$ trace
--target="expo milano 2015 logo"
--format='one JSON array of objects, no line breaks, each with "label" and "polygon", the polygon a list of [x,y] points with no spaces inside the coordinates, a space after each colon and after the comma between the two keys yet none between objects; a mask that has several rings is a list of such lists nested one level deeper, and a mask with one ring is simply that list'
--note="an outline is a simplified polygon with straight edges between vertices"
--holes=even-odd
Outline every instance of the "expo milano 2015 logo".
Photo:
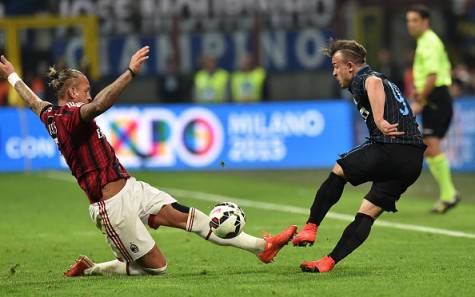
[{"label": "expo milano 2015 logo", "polygon": [[206,108],[198,107],[189,108],[178,112],[170,109],[154,107],[142,108],[128,107],[126,108],[115,108],[98,118],[97,122],[114,148],[120,160],[127,166],[136,167],[140,166],[155,167],[174,167],[180,160],[185,166],[198,167],[204,167],[213,163],[221,153],[223,146],[223,127],[216,115]]}]

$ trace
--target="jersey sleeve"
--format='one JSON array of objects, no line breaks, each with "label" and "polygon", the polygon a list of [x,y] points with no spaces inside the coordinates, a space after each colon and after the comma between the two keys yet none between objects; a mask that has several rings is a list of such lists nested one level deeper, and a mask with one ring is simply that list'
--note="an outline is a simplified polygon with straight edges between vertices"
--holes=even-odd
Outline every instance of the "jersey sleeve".
[{"label": "jersey sleeve", "polygon": [[355,92],[356,90],[356,95],[361,96],[366,96],[366,88],[365,84],[366,80],[369,76],[369,75],[364,74],[357,77]]},{"label": "jersey sleeve", "polygon": [[45,124],[47,124],[47,119],[48,113],[52,111],[52,105],[48,105],[46,106],[41,110],[40,115],[40,120]]}]

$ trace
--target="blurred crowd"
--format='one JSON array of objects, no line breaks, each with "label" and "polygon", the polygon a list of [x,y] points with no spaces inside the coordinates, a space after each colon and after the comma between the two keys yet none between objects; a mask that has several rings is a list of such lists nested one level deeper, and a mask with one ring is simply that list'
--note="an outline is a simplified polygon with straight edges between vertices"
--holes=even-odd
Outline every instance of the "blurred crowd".
[{"label": "blurred crowd", "polygon": [[[172,58],[168,59],[165,72],[157,78],[157,91],[156,97],[159,102],[168,103],[210,103],[233,102],[241,103],[268,100],[267,74],[265,69],[256,64],[252,55],[248,53],[240,58],[237,69],[229,71],[219,67],[217,59],[211,55],[202,55],[200,66],[197,72],[192,75],[180,73],[176,61]],[[52,91],[49,87],[46,75],[48,68],[48,62],[35,60],[30,65],[26,64],[23,68],[27,71],[24,74],[24,79],[36,94],[43,98],[54,98]],[[95,81],[90,78],[87,65],[80,65],[79,70],[91,79],[92,92],[96,92],[110,82],[113,78],[105,78]],[[0,80],[0,106],[8,105],[9,83],[5,80]],[[61,59],[55,66],[58,70],[67,67]]]},{"label": "blurred crowd", "polygon": [[[266,70],[256,63],[252,53],[247,53],[240,58],[237,68],[232,72],[219,67],[217,59],[211,55],[202,55],[199,69],[193,74],[184,74],[180,72],[176,61],[172,58],[168,59],[166,70],[156,80],[157,97],[158,102],[167,103],[210,103],[233,102],[243,103],[248,102],[270,101],[274,99],[269,97],[268,82],[268,74]],[[402,67],[395,62],[392,52],[384,48],[377,54],[378,60],[373,68],[383,73],[400,87],[407,98],[411,98],[414,92],[412,71],[413,51],[407,51]],[[46,75],[48,67],[48,61],[40,59],[38,60],[30,60],[31,65],[26,65],[24,79],[39,96],[45,98],[54,98],[52,91],[49,87]],[[470,68],[465,64],[461,63],[453,65],[452,73],[453,83],[449,90],[454,98],[475,95],[475,69]],[[9,86],[7,80],[0,80],[0,106],[8,105]],[[91,81],[92,89],[96,92],[110,82],[113,78],[105,78],[95,81]],[[55,66],[60,69],[67,66],[61,59]],[[87,65],[80,65],[79,70],[87,74],[88,72]],[[315,99],[319,98],[317,93]],[[291,100],[297,98],[287,98]]]}]

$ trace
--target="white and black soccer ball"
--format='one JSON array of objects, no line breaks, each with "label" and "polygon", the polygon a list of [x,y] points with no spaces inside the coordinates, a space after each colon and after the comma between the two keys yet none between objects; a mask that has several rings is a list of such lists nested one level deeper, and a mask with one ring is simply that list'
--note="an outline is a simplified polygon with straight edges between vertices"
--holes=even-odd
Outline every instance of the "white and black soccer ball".
[{"label": "white and black soccer ball", "polygon": [[223,202],[216,205],[211,211],[209,217],[209,224],[210,228],[215,235],[221,238],[227,239],[232,238],[237,236],[241,233],[244,228],[246,221],[245,214],[241,208],[237,204],[230,202]]}]

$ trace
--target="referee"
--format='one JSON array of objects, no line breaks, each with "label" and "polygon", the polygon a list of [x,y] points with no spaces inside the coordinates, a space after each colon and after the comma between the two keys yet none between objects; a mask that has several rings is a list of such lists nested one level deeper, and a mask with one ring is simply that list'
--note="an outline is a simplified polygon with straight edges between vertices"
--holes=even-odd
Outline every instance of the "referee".
[{"label": "referee", "polygon": [[460,196],[453,184],[448,160],[441,150],[440,145],[448,130],[451,122],[453,112],[452,99],[447,89],[451,84],[451,66],[444,46],[439,37],[429,28],[430,16],[428,8],[422,5],[415,5],[409,9],[406,15],[408,31],[411,36],[417,39],[417,45],[413,67],[414,81],[416,92],[412,106],[414,113],[422,112],[423,132],[424,141],[427,146],[425,153],[427,163],[431,173],[439,185],[440,197],[430,212],[442,214],[457,205],[460,200]]}]

